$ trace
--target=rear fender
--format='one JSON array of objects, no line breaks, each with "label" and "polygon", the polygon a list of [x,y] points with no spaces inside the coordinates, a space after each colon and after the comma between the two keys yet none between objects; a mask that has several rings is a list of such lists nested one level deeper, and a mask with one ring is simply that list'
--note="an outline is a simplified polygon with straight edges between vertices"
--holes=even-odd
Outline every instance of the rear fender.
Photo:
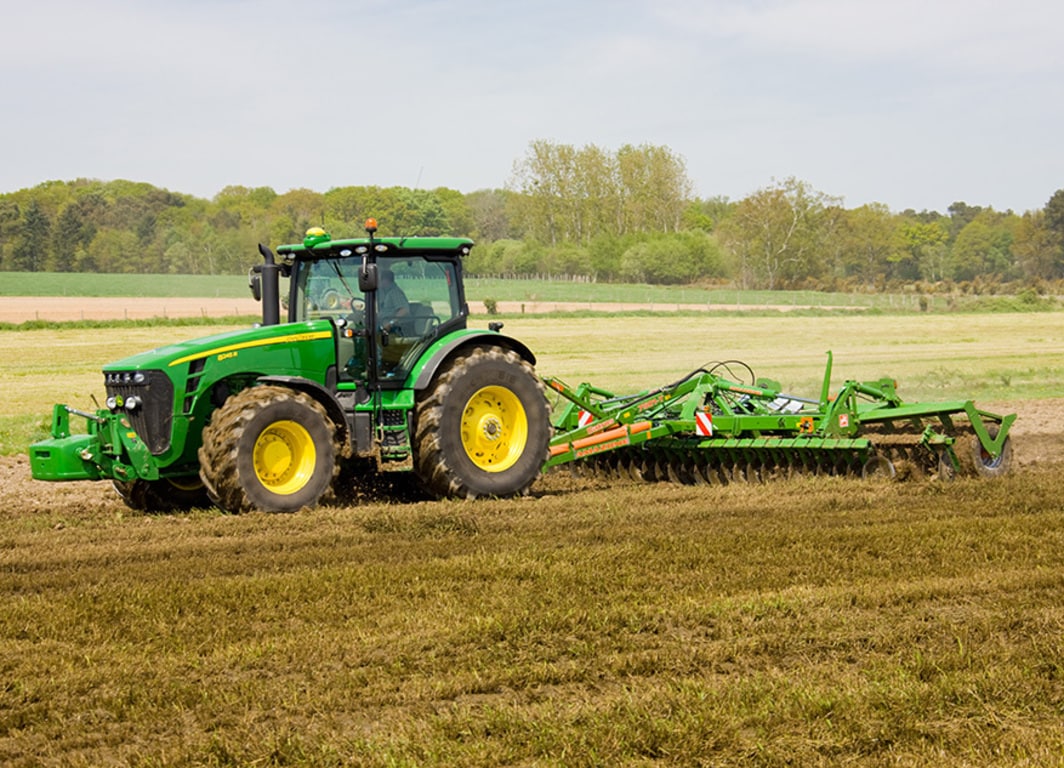
[{"label": "rear fender", "polygon": [[525,344],[517,340],[494,331],[473,331],[443,339],[429,349],[420,367],[413,376],[413,389],[417,391],[426,389],[434,379],[440,366],[463,349],[474,346],[499,346],[513,351],[534,366],[536,361],[535,356]]}]

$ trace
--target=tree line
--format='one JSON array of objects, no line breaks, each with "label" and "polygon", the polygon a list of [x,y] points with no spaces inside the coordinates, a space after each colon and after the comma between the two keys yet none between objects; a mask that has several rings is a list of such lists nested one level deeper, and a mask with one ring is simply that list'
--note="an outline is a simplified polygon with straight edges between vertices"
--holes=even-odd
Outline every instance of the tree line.
[{"label": "tree line", "polygon": [[540,275],[591,280],[659,283],[728,282],[744,288],[808,288],[830,290],[874,290],[915,283],[984,292],[1009,283],[1055,291],[1064,279],[1064,189],[1056,191],[1042,209],[1020,213],[957,202],[945,211],[893,211],[879,203],[847,209],[840,200],[796,178],[776,180],[740,200],[696,197],[682,158],[665,146],[627,145],[617,150],[534,141],[517,163],[506,187],[465,193],[446,188],[424,190],[401,187],[345,186],[322,192],[299,188],[281,194],[268,187],[229,186],[208,200],[136,182],[91,180],[55,181],[0,195],[0,269],[8,271],[225,274],[242,273],[257,259],[256,245],[298,242],[309,227],[322,225],[336,237],[361,236],[364,218],[377,218],[381,235],[469,235],[479,242],[467,262],[467,272],[483,276]]}]

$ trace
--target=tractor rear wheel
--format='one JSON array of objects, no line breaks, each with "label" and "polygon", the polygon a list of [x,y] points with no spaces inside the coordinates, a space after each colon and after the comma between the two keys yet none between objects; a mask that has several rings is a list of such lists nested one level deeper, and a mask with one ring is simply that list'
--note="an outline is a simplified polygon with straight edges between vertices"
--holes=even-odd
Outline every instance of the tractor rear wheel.
[{"label": "tractor rear wheel", "polygon": [[203,431],[203,444],[199,451],[201,477],[212,500],[224,510],[235,513],[251,510],[274,512],[291,512],[316,505],[331,488],[340,449],[336,428],[321,405],[308,395],[279,386],[260,386],[246,389],[232,396],[216,411]]},{"label": "tractor rear wheel", "polygon": [[172,512],[201,507],[208,507],[212,503],[202,482],[196,477],[166,478],[154,481],[139,479],[128,482],[114,480],[113,486],[126,505],[131,509],[147,512]]},{"label": "tractor rear wheel", "polygon": [[500,347],[475,347],[453,359],[418,399],[415,433],[415,469],[426,491],[437,497],[506,497],[526,495],[549,455],[550,421],[544,386],[529,363],[514,352]]}]

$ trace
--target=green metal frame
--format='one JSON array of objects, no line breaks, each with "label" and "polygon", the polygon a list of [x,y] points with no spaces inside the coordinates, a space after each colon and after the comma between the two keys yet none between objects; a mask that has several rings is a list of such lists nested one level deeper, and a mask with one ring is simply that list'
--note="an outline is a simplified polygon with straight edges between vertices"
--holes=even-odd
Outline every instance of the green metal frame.
[{"label": "green metal frame", "polygon": [[[555,378],[545,377],[545,384],[568,401],[554,420],[555,433],[545,469],[615,451],[654,443],[655,450],[689,457],[715,454],[728,460],[764,464],[784,453],[799,463],[805,455],[836,451],[868,460],[877,449],[876,438],[866,433],[877,430],[917,433],[916,443],[936,453],[944,451],[955,468],[960,463],[953,449],[956,417],[967,419],[987,456],[1000,457],[1015,415],[1003,416],[978,409],[971,400],[924,404],[906,404],[897,396],[895,383],[889,378],[870,383],[846,381],[833,397],[830,393],[832,358],[830,351],[819,400],[804,399],[783,393],[775,382],[740,383],[701,369],[668,386],[629,395],[618,395],[586,383],[574,388]],[[992,435],[986,424],[997,423],[996,435]]]}]

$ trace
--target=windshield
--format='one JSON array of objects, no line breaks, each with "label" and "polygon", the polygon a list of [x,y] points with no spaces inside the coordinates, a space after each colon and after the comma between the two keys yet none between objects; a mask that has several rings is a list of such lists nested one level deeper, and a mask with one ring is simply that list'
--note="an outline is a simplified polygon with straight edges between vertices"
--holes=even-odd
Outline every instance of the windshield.
[{"label": "windshield", "polygon": [[299,321],[319,319],[323,317],[346,317],[353,310],[352,301],[357,304],[359,312],[364,304],[365,297],[358,289],[358,272],[360,261],[353,259],[326,259],[306,263],[304,269],[300,272],[295,299],[296,303],[294,320]]},{"label": "windshield", "polygon": [[[376,353],[378,376],[382,379],[404,379],[422,350],[461,314],[461,304],[457,284],[455,265],[449,261],[435,261],[420,257],[378,256],[378,290],[364,295],[359,289],[358,272],[361,266],[361,259],[324,259],[305,262],[297,277],[294,320],[301,321],[328,318],[336,321],[342,318],[348,328],[366,331],[361,335],[373,337],[371,343],[358,345],[356,350],[340,350],[340,359],[351,359],[346,371],[340,374],[345,379],[359,378],[367,368],[364,356]],[[374,301],[375,328],[366,328],[367,301]]]}]

